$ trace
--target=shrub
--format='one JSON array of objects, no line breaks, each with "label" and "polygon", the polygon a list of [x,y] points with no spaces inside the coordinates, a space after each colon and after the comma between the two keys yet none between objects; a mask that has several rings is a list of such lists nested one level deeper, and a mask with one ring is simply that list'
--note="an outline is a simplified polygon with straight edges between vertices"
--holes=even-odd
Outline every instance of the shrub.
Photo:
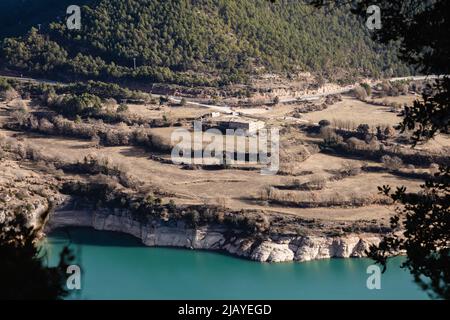
[{"label": "shrub", "polygon": [[190,226],[195,227],[199,224],[200,220],[200,215],[198,211],[196,210],[189,210],[187,214],[185,216],[186,220],[189,222]]},{"label": "shrub", "polygon": [[277,96],[276,96],[273,101],[274,106],[275,105],[278,105],[280,102],[280,98]]},{"label": "shrub", "polygon": [[101,140],[100,139],[98,135],[96,134],[94,134],[91,139],[91,142],[89,147],[96,148],[98,148],[100,145]]},{"label": "shrub", "polygon": [[25,147],[26,151],[26,158],[27,158],[34,161],[46,160],[46,158],[41,150],[34,147],[30,145],[26,145]]},{"label": "shrub", "polygon": [[12,87],[5,78],[0,78],[0,92],[2,92],[12,88]]},{"label": "shrub", "polygon": [[348,139],[347,138],[346,142],[349,149],[354,150],[360,150],[364,149],[366,145],[365,141],[359,139],[355,137],[352,137]]},{"label": "shrub", "polygon": [[389,104],[391,113],[392,112],[397,112],[401,111],[402,107],[402,104],[396,102],[392,102],[390,103]]},{"label": "shrub", "polygon": [[151,143],[154,148],[158,150],[165,151],[171,150],[171,148],[170,144],[165,143],[164,139],[162,137],[158,136],[152,136],[151,139]]},{"label": "shrub", "polygon": [[343,142],[343,140],[342,136],[338,135],[334,129],[330,127],[322,127],[321,129],[320,136],[323,138],[324,142],[325,145],[332,146],[339,144]]},{"label": "shrub", "polygon": [[361,87],[364,88],[365,92],[366,91],[367,96],[371,96],[372,91],[371,86],[367,83],[361,83]]},{"label": "shrub", "polygon": [[107,131],[105,137],[105,143],[110,146],[117,146],[121,144],[120,139],[116,132],[115,131],[110,129],[110,130]]},{"label": "shrub", "polygon": [[439,171],[440,173],[439,166],[439,165],[435,163],[431,163],[433,164],[430,164],[429,171],[432,176],[435,176]]},{"label": "shrub", "polygon": [[358,86],[353,91],[354,96],[358,99],[363,101],[367,99],[367,93],[364,87]]},{"label": "shrub", "polygon": [[331,125],[331,122],[329,120],[323,119],[325,120],[320,120],[319,123],[318,123],[320,127],[326,127]]},{"label": "shrub", "polygon": [[357,175],[361,173],[361,167],[351,162],[345,162],[340,170],[340,174],[343,176],[353,176]]},{"label": "shrub", "polygon": [[389,95],[392,96],[398,96],[400,93],[399,89],[396,87],[392,87],[390,91],[389,90]]},{"label": "shrub", "polygon": [[121,172],[119,175],[119,180],[122,185],[128,188],[135,189],[135,190],[142,185],[141,184],[141,183],[137,178],[130,174],[126,172]]},{"label": "shrub", "polygon": [[54,127],[53,123],[51,123],[48,119],[44,118],[41,118],[39,122],[39,130],[43,132],[48,133],[48,134],[53,133]]},{"label": "shrub", "polygon": [[326,145],[333,145],[335,141],[336,134],[336,130],[328,126],[324,127],[321,127],[320,130],[320,136],[323,140]]},{"label": "shrub", "polygon": [[168,103],[169,102],[169,98],[167,97],[160,96],[159,101],[159,105],[164,105]]},{"label": "shrub", "polygon": [[328,126],[324,127],[323,126],[320,130],[320,137],[324,139],[325,140],[329,140],[331,136],[336,135],[336,131],[332,128]]},{"label": "shrub", "polygon": [[146,204],[152,206],[161,204],[161,199],[154,196],[154,194],[150,193],[145,197],[144,202]]},{"label": "shrub", "polygon": [[365,148],[370,151],[376,151],[380,149],[380,144],[377,137],[373,135],[369,135],[369,137],[366,137],[366,144]]},{"label": "shrub", "polygon": [[390,83],[386,81],[385,81],[381,84],[381,88],[380,91],[385,95],[389,95],[390,92],[392,87]]},{"label": "shrub", "polygon": [[357,127],[357,131],[362,137],[366,137],[370,132],[370,126],[367,124],[361,124]]},{"label": "shrub", "polygon": [[11,148],[13,152],[17,154],[20,158],[25,159],[27,158],[32,159],[34,158],[34,149],[30,146],[28,145],[26,146],[21,143],[17,143],[13,148]]},{"label": "shrub", "polygon": [[403,165],[403,161],[398,157],[394,156],[395,157],[391,157],[387,155],[383,155],[385,156],[382,156],[381,161],[386,169],[390,170],[391,171],[396,171],[400,169]]},{"label": "shrub", "polygon": [[409,85],[405,84],[404,84],[400,86],[399,85],[399,90],[402,95],[407,95],[409,91]]},{"label": "shrub", "polygon": [[387,106],[391,105],[388,99],[383,99],[381,103],[382,105]]},{"label": "shrub", "polygon": [[384,129],[384,136],[387,138],[391,138],[395,137],[395,136],[397,133],[394,127],[393,127],[389,125]]},{"label": "shrub", "polygon": [[322,190],[326,185],[326,179],[321,175],[315,175],[306,183],[306,187],[310,190]]},{"label": "shrub", "polygon": [[261,193],[261,200],[270,200],[278,197],[278,191],[273,187],[265,187]]},{"label": "shrub", "polygon": [[128,105],[127,105],[123,103],[122,103],[118,106],[117,111],[117,112],[122,113],[127,112],[129,109]]},{"label": "shrub", "polygon": [[112,98],[108,98],[106,99],[105,99],[104,103],[105,107],[110,108],[116,107],[117,103],[116,99]]},{"label": "shrub", "polygon": [[295,189],[300,189],[302,185],[302,181],[301,183],[300,179],[294,179],[292,182],[292,187]]},{"label": "shrub", "polygon": [[14,110],[19,111],[24,113],[28,113],[29,112],[29,108],[28,107],[23,100],[16,100],[10,105],[12,106]]},{"label": "shrub", "polygon": [[134,139],[138,145],[142,145],[144,146],[149,145],[149,144],[151,141],[151,137],[148,132],[144,129],[143,128],[139,128],[134,131]]},{"label": "shrub", "polygon": [[0,99],[5,101],[8,102],[15,99],[19,98],[20,96],[15,89],[11,88],[8,89],[0,91]]}]

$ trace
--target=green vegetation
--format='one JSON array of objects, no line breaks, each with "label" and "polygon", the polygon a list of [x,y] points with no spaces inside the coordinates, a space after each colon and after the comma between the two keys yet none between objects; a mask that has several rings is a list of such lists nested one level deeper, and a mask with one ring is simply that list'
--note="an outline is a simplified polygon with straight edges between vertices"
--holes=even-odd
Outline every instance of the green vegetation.
[{"label": "green vegetation", "polygon": [[85,93],[81,95],[71,95],[73,94],[59,96],[54,102],[52,106],[59,109],[60,113],[68,116],[72,116],[91,115],[97,112],[102,109],[101,101],[96,95]]},{"label": "green vegetation", "polygon": [[23,97],[32,98],[36,98],[47,104],[50,100],[55,99],[57,95],[70,95],[79,96],[86,94],[100,98],[107,104],[115,104],[119,102],[141,103],[152,102],[152,97],[150,94],[135,90],[131,90],[114,83],[108,83],[97,81],[76,82],[65,85],[55,84],[48,84],[28,82],[21,82],[16,80],[3,78],[0,77],[0,97],[3,97],[13,90],[15,95],[19,94]]},{"label": "green vegetation", "polygon": [[12,88],[11,84],[6,80],[4,78],[0,78],[0,91],[2,92],[8,90]]},{"label": "green vegetation", "polygon": [[[187,85],[219,85],[234,82],[244,82],[259,70],[289,73],[298,70],[310,70],[333,80],[350,80],[357,75],[376,76],[381,75],[404,74],[409,71],[396,57],[397,50],[392,46],[382,47],[371,41],[368,32],[357,19],[348,13],[348,8],[337,9],[328,13],[297,2],[286,1],[271,3],[265,0],[186,0],[178,1],[156,0],[97,0],[82,8],[83,18],[82,31],[68,30],[63,20],[51,23],[40,31],[33,29],[21,37],[4,39],[2,50],[6,68],[34,75],[50,77],[64,80],[93,79],[108,81],[139,80],[137,81],[176,83]],[[137,63],[137,68],[132,67],[134,58]]]},{"label": "green vegetation", "polygon": [[367,96],[371,96],[372,92],[371,86],[367,83],[361,83],[361,88],[362,86],[365,90],[367,94]]},{"label": "green vegetation", "polygon": [[128,105],[124,104],[120,104],[117,109],[117,112],[121,113],[126,112],[127,112],[129,108],[128,109]]},{"label": "green vegetation", "polygon": [[0,78],[0,101],[9,101],[17,97],[18,95],[17,91],[16,91],[10,83],[4,79]]},{"label": "green vegetation", "polygon": [[64,87],[58,88],[58,93],[65,93],[78,94],[89,93],[97,96],[103,99],[113,98],[118,101],[123,100],[149,100],[150,96],[147,94],[139,91],[135,91],[125,88],[113,83],[108,83],[96,81],[88,81],[86,82],[80,82],[74,83]]}]

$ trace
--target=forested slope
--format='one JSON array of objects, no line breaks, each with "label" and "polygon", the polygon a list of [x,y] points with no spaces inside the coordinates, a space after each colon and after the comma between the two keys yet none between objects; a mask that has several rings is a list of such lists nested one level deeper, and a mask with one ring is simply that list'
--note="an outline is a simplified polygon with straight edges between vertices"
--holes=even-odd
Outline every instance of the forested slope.
[{"label": "forested slope", "polygon": [[[348,79],[356,75],[372,76],[400,74],[408,73],[408,69],[397,60],[395,48],[381,47],[372,42],[365,26],[345,9],[325,13],[303,4],[299,1],[286,0],[275,3],[265,0],[91,0],[82,9],[82,30],[66,30],[64,15],[55,16],[52,23],[43,26],[40,31],[33,29],[20,37],[3,39],[2,56],[3,67],[29,74],[68,80],[79,79],[96,79],[110,81],[118,81],[130,79],[151,82],[212,85],[246,81],[250,75],[260,72],[280,72],[287,74],[296,71],[312,71],[332,80]],[[136,59],[137,69],[133,69],[133,59]],[[36,0],[46,2],[51,0]]]}]

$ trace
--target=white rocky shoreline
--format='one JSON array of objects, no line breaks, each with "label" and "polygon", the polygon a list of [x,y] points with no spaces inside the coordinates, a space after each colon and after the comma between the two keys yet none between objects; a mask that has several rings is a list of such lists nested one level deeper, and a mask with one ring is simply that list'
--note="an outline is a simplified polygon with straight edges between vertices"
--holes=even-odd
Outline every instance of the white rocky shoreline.
[{"label": "white rocky shoreline", "polygon": [[190,228],[182,221],[171,227],[156,223],[143,224],[132,217],[130,213],[117,210],[113,211],[105,209],[92,211],[58,210],[50,213],[43,231],[47,233],[58,228],[69,227],[91,227],[97,230],[120,232],[131,235],[141,240],[144,245],[152,247],[174,247],[201,250],[207,250],[222,251],[232,255],[260,262],[277,262],[306,261],[331,258],[339,258],[362,257],[366,256],[365,252],[371,244],[379,244],[382,235],[370,234],[357,234],[333,237],[325,236],[280,236],[275,238],[260,240],[245,236],[239,237],[235,235],[230,235],[227,229],[218,225]]}]

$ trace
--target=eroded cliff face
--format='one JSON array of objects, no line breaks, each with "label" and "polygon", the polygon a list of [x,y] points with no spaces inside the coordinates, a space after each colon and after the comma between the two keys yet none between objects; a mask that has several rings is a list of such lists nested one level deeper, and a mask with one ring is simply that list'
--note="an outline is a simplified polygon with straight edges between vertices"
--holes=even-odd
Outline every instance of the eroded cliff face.
[{"label": "eroded cliff face", "polygon": [[337,257],[341,258],[354,257],[363,257],[370,244],[380,243],[380,236],[372,234],[358,234],[339,237],[315,236],[272,236],[272,238],[260,239],[246,235],[234,233],[219,225],[215,225],[192,228],[187,226],[181,221],[173,225],[168,226],[155,222],[144,223],[137,220],[130,214],[126,212],[103,210],[91,212],[71,211],[57,211],[52,214],[46,226],[46,232],[56,228],[71,226],[79,226],[92,227],[98,230],[113,231],[126,233],[141,239],[143,244],[148,246],[177,247],[195,249],[224,251],[233,255],[261,262],[276,262],[305,261]]}]

